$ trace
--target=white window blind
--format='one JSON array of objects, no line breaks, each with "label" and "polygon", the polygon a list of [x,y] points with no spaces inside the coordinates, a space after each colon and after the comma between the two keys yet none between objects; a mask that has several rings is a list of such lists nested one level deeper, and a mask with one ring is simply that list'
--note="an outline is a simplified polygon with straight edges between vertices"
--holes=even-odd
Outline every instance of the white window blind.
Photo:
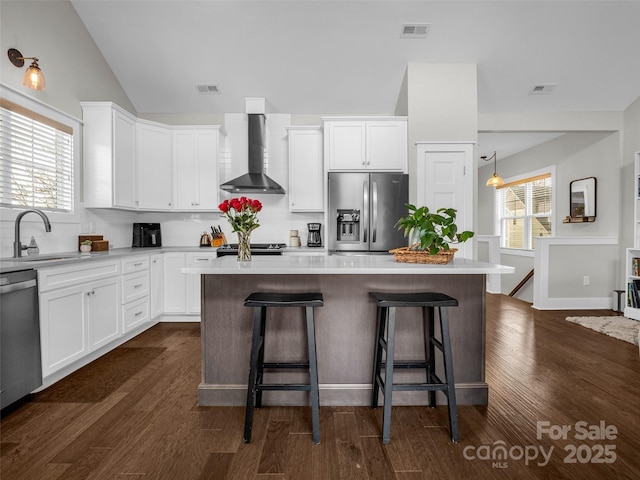
[{"label": "white window blind", "polygon": [[73,164],[73,132],[71,128],[2,99],[0,110],[0,205],[7,207],[32,207],[50,211],[67,212],[73,211]]},{"label": "white window blind", "polygon": [[543,174],[514,182],[510,182],[496,189],[495,195],[496,207],[496,230],[501,237],[501,247],[506,248],[529,250],[533,250],[535,245],[534,241],[535,237],[552,236],[552,183],[551,174]]}]

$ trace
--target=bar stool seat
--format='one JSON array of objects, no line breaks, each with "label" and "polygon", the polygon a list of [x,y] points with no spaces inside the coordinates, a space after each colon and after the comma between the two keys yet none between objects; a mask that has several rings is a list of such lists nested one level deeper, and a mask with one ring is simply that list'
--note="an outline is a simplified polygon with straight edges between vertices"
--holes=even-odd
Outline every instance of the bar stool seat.
[{"label": "bar stool seat", "polygon": [[[245,444],[250,442],[254,407],[260,408],[262,404],[262,392],[266,390],[275,391],[289,390],[296,391],[309,391],[311,399],[313,440],[316,444],[320,442],[319,421],[319,397],[315,334],[314,308],[323,306],[323,297],[321,293],[314,292],[294,293],[268,292],[253,292],[245,299],[244,306],[254,308],[254,320],[245,418],[244,439]],[[308,361],[292,362],[264,362],[264,350],[267,312],[267,307],[299,307],[305,309]],[[309,373],[309,384],[268,384],[263,381],[265,367],[272,370],[285,369],[306,369]]]},{"label": "bar stool seat", "polygon": [[[384,392],[382,441],[384,445],[389,443],[392,400],[392,391],[429,391],[429,405],[435,408],[435,394],[439,389],[445,393],[447,400],[451,440],[456,444],[459,440],[457,412],[448,313],[448,307],[458,306],[457,300],[445,294],[436,292],[398,293],[370,292],[370,296],[377,302],[376,336],[374,352],[374,365],[372,379],[372,408],[377,408],[379,391]],[[410,361],[398,362],[394,361],[395,347],[396,307],[422,307],[425,315],[424,337],[425,343],[425,361]],[[424,369],[426,373],[426,383],[393,383],[394,368],[413,369]],[[435,370],[435,351],[436,347],[442,352],[444,367],[444,379],[439,378]],[[435,339],[435,311],[437,307],[440,322],[441,340]],[[383,361],[383,351],[387,351],[385,361]],[[381,375],[381,369],[385,369],[385,377]]]}]

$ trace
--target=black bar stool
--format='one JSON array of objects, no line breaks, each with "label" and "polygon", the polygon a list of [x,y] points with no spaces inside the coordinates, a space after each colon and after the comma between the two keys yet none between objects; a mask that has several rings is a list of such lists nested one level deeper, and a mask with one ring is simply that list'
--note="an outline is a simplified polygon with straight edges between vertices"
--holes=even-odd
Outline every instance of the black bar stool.
[{"label": "black bar stool", "polygon": [[[244,306],[254,308],[253,332],[245,419],[244,442],[249,443],[251,439],[251,432],[254,406],[258,408],[262,407],[262,390],[284,390],[309,391],[311,396],[313,440],[316,444],[320,442],[319,421],[319,396],[315,336],[314,307],[323,307],[323,297],[321,293],[288,293],[254,292],[245,299]],[[308,357],[308,362],[264,362],[264,350],[267,307],[300,307],[305,309]],[[309,373],[309,384],[263,384],[264,368],[271,369],[307,369]]]},{"label": "black bar stool", "polygon": [[[383,293],[373,292],[369,294],[377,301],[377,320],[374,356],[372,407],[377,408],[379,389],[384,394],[383,413],[382,443],[387,444],[390,440],[390,429],[392,398],[392,391],[429,391],[429,405],[435,408],[435,394],[437,390],[443,391],[447,398],[449,421],[451,440],[456,444],[459,440],[457,411],[448,315],[448,307],[458,306],[457,300],[444,294],[432,292],[412,293]],[[397,307],[423,307],[425,315],[425,361],[394,362],[395,341],[396,311]],[[426,383],[393,383],[394,368],[413,369],[417,368],[426,370]],[[440,379],[435,371],[435,347],[443,353],[445,379]],[[441,341],[434,337],[435,308],[438,308],[441,331]],[[386,361],[382,361],[383,351],[386,351]],[[383,380],[381,372],[385,368],[385,377]],[[388,334],[385,339],[385,329]]]}]

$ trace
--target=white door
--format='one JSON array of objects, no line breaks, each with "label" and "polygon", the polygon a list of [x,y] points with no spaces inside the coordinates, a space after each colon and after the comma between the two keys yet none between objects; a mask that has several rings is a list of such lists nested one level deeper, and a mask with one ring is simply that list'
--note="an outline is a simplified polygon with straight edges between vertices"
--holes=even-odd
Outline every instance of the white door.
[{"label": "white door", "polygon": [[89,349],[92,351],[106,344],[122,335],[123,331],[121,327],[120,314],[120,302],[121,277],[115,277],[92,283],[87,288],[86,298],[88,311],[89,335],[90,340]]},{"label": "white door", "polygon": [[40,314],[43,376],[47,376],[63,367],[84,356],[89,352],[85,304],[86,289],[84,285],[79,285],[40,294]]},{"label": "white door", "polygon": [[289,185],[288,192],[291,212],[322,212],[324,203],[323,159],[322,154],[322,134],[319,128],[311,128],[307,129],[289,129]]},{"label": "white door", "polygon": [[159,210],[168,210],[172,208],[173,196],[173,172],[172,168],[171,131],[167,128],[138,122],[137,127],[136,147],[138,166],[138,192],[139,208]]},{"label": "white door", "polygon": [[[417,206],[425,205],[433,212],[440,208],[453,208],[457,210],[456,223],[459,231],[469,230],[473,232],[473,201],[475,189],[473,179],[473,143],[418,143],[417,158]],[[452,245],[459,250],[455,256],[467,258],[473,258],[473,241],[468,241],[462,244]]]},{"label": "white door", "polygon": [[113,111],[113,171],[114,206],[133,208],[137,208],[137,177],[135,157],[135,120],[132,119],[117,111]]},{"label": "white door", "polygon": [[351,121],[333,121],[325,123],[328,127],[325,131],[328,138],[327,145],[328,151],[326,152],[329,157],[329,170],[357,170],[366,168],[366,145],[365,141],[366,133],[366,126],[365,122]]},{"label": "white door", "polygon": [[386,171],[405,171],[407,167],[407,144],[406,121],[375,121],[366,123],[366,165],[368,169]]}]

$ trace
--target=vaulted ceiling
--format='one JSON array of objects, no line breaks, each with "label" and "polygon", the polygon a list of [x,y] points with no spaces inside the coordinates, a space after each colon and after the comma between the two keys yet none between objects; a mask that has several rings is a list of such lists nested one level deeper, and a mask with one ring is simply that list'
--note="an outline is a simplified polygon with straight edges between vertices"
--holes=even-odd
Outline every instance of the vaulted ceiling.
[{"label": "vaulted ceiling", "polygon": [[[394,114],[407,63],[475,63],[478,75],[478,112],[483,113],[622,111],[640,96],[640,1],[377,1],[291,0],[287,1],[153,0],[71,0],[74,7],[139,113],[170,113],[243,112],[245,97],[266,97],[268,112],[303,114]],[[404,24],[429,24],[425,38],[402,38]],[[556,83],[551,94],[530,95],[536,85]],[[195,85],[216,85],[220,93],[199,95]]]}]

